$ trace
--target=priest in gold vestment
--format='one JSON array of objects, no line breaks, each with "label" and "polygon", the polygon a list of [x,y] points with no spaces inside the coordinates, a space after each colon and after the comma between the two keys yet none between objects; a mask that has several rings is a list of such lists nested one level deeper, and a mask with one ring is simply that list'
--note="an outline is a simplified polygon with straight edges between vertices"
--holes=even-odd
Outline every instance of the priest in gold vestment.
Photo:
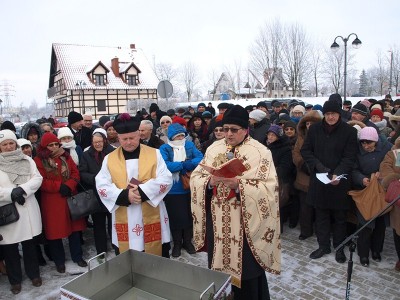
[{"label": "priest in gold vestment", "polygon": [[273,162],[271,153],[264,145],[253,139],[248,134],[248,123],[249,117],[247,111],[239,105],[235,106],[225,113],[222,122],[225,135],[225,139],[219,140],[209,146],[201,163],[215,168],[234,157],[242,161],[246,168],[243,173],[233,178],[225,178],[212,175],[199,165],[192,174],[191,179],[192,206],[194,231],[194,243],[197,250],[206,245],[209,268],[230,274],[232,279],[234,299],[270,299],[266,273],[280,274],[281,256],[279,207],[277,174]]}]

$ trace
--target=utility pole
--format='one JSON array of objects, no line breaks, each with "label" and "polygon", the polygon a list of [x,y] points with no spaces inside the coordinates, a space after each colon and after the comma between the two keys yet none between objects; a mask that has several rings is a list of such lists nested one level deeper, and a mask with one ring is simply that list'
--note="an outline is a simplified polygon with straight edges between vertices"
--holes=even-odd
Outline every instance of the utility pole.
[{"label": "utility pole", "polygon": [[8,111],[11,105],[11,97],[15,97],[15,93],[14,86],[10,84],[7,80],[3,80],[3,81],[0,85],[0,95],[2,98],[2,111],[4,107],[4,111]]}]

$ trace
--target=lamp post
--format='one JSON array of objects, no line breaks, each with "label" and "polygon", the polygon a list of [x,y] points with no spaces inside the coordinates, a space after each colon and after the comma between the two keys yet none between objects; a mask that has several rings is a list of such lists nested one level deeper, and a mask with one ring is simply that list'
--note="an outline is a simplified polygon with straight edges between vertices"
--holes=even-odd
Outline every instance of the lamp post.
[{"label": "lamp post", "polygon": [[392,77],[393,61],[393,51],[391,50],[388,51],[391,53],[390,60],[390,66],[389,87],[388,91],[389,95],[391,95],[392,81]]},{"label": "lamp post", "polygon": [[348,37],[337,36],[334,40],[333,44],[330,46],[331,50],[335,52],[339,49],[339,45],[336,41],[336,39],[341,38],[344,43],[344,101],[346,101],[346,97],[347,71],[347,43],[350,37],[354,34],[355,38],[352,43],[353,48],[357,49],[360,48],[362,43],[358,38],[357,34],[353,33],[352,33],[347,36]]},{"label": "lamp post", "polygon": [[81,93],[82,95],[82,104],[83,110],[81,112],[83,115],[85,112],[85,108],[84,97],[83,90],[86,86],[86,83],[82,80],[78,80],[76,83],[76,88],[79,88],[80,92],[79,93],[79,103],[81,100]]}]

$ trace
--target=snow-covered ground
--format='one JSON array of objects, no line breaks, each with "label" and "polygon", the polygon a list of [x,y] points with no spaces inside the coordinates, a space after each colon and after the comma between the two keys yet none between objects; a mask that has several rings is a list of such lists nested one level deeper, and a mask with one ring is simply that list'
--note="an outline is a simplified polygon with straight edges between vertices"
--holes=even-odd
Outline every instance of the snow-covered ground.
[{"label": "snow-covered ground", "polygon": [[[316,238],[312,237],[304,241],[298,241],[299,228],[290,229],[285,226],[282,236],[282,274],[278,276],[267,274],[270,292],[273,299],[344,299],[346,287],[346,276],[347,264],[337,264],[334,258],[334,252],[317,260],[312,260],[307,257],[317,246]],[[370,268],[362,267],[359,262],[358,254],[354,255],[354,266],[350,299],[400,299],[400,273],[395,271],[394,268],[397,258],[393,243],[392,231],[387,229],[384,250],[382,254],[383,261],[379,263],[370,260]],[[40,268],[43,281],[43,285],[38,288],[33,287],[25,275],[21,293],[14,297],[9,290],[10,286],[6,276],[0,276],[0,299],[60,299],[59,287],[75,278],[79,274],[86,271],[86,268],[81,268],[69,260],[66,264],[66,274],[57,274],[53,262],[48,262],[46,266]],[[182,250],[182,256],[177,260],[203,267],[207,267],[207,258],[205,253],[198,253],[191,256]],[[88,229],[85,233],[84,257],[88,259],[96,255],[92,235],[92,230]],[[108,254],[109,258],[115,257],[111,250]],[[93,266],[98,264],[97,260],[93,260]],[[66,247],[66,254],[69,259],[68,247]],[[349,258],[348,251],[346,247],[346,253]]]}]

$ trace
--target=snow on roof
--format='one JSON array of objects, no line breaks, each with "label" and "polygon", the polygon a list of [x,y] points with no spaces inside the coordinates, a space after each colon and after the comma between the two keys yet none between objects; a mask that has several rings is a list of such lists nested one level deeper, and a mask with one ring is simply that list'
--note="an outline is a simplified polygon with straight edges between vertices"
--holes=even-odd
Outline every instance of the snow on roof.
[{"label": "snow on roof", "polygon": [[[127,47],[92,46],[88,45],[64,44],[54,43],[53,47],[67,89],[76,89],[76,83],[81,80],[86,83],[85,89],[156,89],[158,84],[158,80],[147,59],[141,49],[131,49]],[[126,84],[121,78],[115,76],[112,71],[107,73],[108,84],[104,86],[97,86],[88,79],[87,72],[100,62],[104,64],[107,68],[111,70],[111,60],[117,56],[122,67],[125,68],[133,62],[141,71],[139,79],[141,83],[135,86]]]}]

